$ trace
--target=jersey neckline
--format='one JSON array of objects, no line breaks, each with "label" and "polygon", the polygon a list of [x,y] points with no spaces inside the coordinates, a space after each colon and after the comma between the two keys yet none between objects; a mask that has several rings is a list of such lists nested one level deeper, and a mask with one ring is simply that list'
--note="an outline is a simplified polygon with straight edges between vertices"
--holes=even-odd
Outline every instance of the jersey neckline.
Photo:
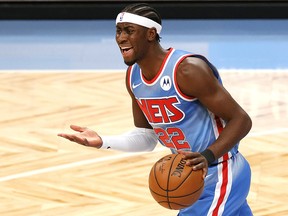
[{"label": "jersey neckline", "polygon": [[168,61],[168,60],[173,52],[174,50],[174,48],[170,48],[169,47],[168,52],[165,57],[162,63],[160,68],[155,77],[151,80],[147,80],[143,75],[141,69],[140,70],[141,80],[142,78],[143,83],[147,84],[148,85],[153,85],[158,79],[163,72],[166,65]]}]

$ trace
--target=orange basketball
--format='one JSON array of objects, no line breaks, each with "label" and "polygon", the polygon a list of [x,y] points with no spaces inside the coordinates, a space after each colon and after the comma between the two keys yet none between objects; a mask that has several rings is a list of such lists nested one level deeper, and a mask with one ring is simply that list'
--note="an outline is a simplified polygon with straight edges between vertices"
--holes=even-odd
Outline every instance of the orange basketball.
[{"label": "orange basketball", "polygon": [[190,206],[199,199],[204,187],[204,181],[202,177],[203,173],[203,170],[193,171],[191,167],[186,165],[186,160],[183,159],[181,154],[169,154],[157,161],[153,166],[150,172],[149,179],[149,188],[152,195],[155,200],[162,206],[166,208],[177,210]]}]

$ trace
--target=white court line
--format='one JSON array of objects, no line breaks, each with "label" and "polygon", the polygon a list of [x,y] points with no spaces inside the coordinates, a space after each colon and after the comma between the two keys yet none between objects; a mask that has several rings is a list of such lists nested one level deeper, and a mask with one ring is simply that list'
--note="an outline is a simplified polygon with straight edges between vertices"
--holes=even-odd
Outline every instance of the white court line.
[{"label": "white court line", "polygon": [[[107,156],[108,157],[95,158],[66,164],[55,166],[40,169],[24,172],[15,174],[2,177],[0,177],[0,182],[3,182],[16,179],[28,177],[35,175],[46,173],[72,168],[79,166],[91,164],[101,162],[115,160],[141,155],[146,154],[151,152],[138,152],[136,153],[125,153],[117,155]],[[248,134],[247,137],[257,137],[265,135],[276,134],[282,133],[284,132],[288,132],[288,128],[275,128],[277,129],[266,131],[256,132]],[[162,151],[166,149],[165,147],[161,147],[156,149],[152,152],[150,153]]]},{"label": "white court line", "polygon": [[[45,173],[57,171],[65,169],[72,168],[79,166],[91,164],[101,162],[114,160],[131,157],[134,156],[146,154],[151,152],[138,152],[134,153],[126,153],[115,155],[104,157],[96,158],[85,160],[70,163],[66,164],[49,167],[30,171],[15,174],[7,176],[1,177],[0,178],[0,182],[4,182],[7,181],[31,176]],[[155,152],[162,151],[166,148],[164,147],[160,149],[156,148],[153,152]]]}]

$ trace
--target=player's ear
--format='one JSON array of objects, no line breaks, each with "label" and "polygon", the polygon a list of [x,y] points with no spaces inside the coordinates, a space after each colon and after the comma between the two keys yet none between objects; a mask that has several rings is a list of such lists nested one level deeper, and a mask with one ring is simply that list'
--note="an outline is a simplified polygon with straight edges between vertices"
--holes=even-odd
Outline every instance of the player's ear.
[{"label": "player's ear", "polygon": [[147,32],[147,37],[148,41],[152,41],[155,40],[155,39],[157,35],[157,33],[156,28],[152,27],[154,28],[149,28]]}]

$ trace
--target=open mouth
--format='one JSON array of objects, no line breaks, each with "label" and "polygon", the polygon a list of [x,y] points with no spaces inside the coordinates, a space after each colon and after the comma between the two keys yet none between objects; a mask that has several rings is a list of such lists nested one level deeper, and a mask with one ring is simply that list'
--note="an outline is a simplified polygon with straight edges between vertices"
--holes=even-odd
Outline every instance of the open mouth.
[{"label": "open mouth", "polygon": [[121,51],[123,55],[128,54],[131,49],[132,51],[132,47],[120,47]]},{"label": "open mouth", "polygon": [[132,48],[126,48],[121,50],[123,51],[121,52],[126,52],[130,50]]}]

